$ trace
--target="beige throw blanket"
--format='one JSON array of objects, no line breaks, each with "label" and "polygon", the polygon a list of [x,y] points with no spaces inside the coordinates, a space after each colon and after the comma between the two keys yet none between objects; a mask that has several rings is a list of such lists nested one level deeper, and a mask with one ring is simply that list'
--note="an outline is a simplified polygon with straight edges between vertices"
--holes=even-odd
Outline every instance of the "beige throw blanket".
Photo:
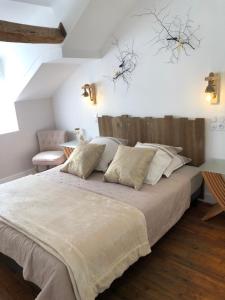
[{"label": "beige throw blanket", "polygon": [[93,300],[101,292],[108,288],[114,279],[121,275],[126,269],[140,257],[150,253],[150,248],[147,236],[145,217],[138,209],[128,205],[101,195],[76,188],[54,183],[36,176],[30,176],[0,186],[0,217],[2,221],[23,233],[59,259],[67,266],[77,300]]}]

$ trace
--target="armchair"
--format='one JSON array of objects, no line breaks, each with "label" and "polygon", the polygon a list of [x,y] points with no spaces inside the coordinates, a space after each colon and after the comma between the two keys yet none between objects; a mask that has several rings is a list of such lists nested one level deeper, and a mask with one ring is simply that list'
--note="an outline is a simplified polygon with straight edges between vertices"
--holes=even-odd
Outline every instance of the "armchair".
[{"label": "armchair", "polygon": [[66,159],[66,158],[62,149],[59,145],[66,142],[67,139],[66,132],[61,130],[44,130],[37,132],[37,136],[39,144],[40,152],[32,158],[32,162],[36,167],[37,172],[38,170],[38,166],[46,166],[47,168],[50,166],[56,166],[62,164]]}]

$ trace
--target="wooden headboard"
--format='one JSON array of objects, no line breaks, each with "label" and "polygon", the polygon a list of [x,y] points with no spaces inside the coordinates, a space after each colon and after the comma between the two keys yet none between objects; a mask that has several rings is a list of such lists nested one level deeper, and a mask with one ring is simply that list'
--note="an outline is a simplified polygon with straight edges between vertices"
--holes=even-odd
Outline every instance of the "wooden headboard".
[{"label": "wooden headboard", "polygon": [[184,118],[175,118],[172,116],[166,116],[162,118],[144,117],[146,118],[133,117],[126,115],[117,117],[103,116],[98,118],[100,136],[109,136],[127,139],[130,146],[134,146],[136,142],[157,143],[183,147],[183,151],[182,154],[192,159],[192,165],[199,166],[205,161],[205,119],[201,118],[192,119]]}]

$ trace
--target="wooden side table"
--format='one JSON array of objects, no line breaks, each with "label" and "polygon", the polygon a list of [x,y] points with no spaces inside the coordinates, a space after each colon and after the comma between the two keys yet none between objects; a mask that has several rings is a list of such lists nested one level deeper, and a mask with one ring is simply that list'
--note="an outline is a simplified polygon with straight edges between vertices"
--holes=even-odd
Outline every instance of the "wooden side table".
[{"label": "wooden side table", "polygon": [[206,221],[216,216],[222,212],[225,211],[225,176],[224,178],[225,172],[225,160],[214,159],[207,162],[201,166],[201,169],[204,180],[209,190],[217,202],[215,205],[213,205],[202,219],[204,221]]},{"label": "wooden side table", "polygon": [[63,146],[64,153],[67,159],[68,159],[71,154],[78,144],[76,140],[71,140],[73,141],[70,141],[60,145],[62,148]]}]

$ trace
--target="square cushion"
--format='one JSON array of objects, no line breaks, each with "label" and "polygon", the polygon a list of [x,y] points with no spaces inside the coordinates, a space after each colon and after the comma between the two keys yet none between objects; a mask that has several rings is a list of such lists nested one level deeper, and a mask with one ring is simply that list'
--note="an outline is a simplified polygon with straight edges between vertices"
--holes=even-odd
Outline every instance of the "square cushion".
[{"label": "square cushion", "polygon": [[109,167],[104,176],[104,180],[108,182],[118,183],[129,186],[133,187],[138,190],[142,187],[145,177],[149,167],[149,165],[154,156],[156,151],[152,149],[137,148],[120,145],[112,162]]},{"label": "square cushion", "polygon": [[135,146],[135,147],[140,148],[144,148],[155,149],[156,151],[156,153],[153,158],[150,164],[147,175],[146,176],[144,182],[148,184],[155,185],[161,178],[164,172],[173,160],[173,156],[168,153],[161,148],[156,148],[150,144],[143,144],[138,142]]},{"label": "square cushion", "polygon": [[183,151],[183,148],[181,147],[167,145],[154,143],[142,143],[142,145],[150,146],[156,148],[167,151],[175,155]]},{"label": "square cushion", "polygon": [[66,162],[61,170],[63,172],[69,173],[75,175],[76,175],[84,179],[86,179],[93,171],[98,164],[102,154],[104,152],[105,146],[106,145],[90,144],[83,144],[76,147]]},{"label": "square cushion", "polygon": [[65,161],[65,157],[63,151],[45,151],[39,153],[32,158],[32,162],[34,165],[38,165],[51,166],[51,165],[56,166],[64,163]]},{"label": "square cushion", "polygon": [[105,149],[97,166],[96,169],[98,171],[106,172],[110,163],[111,163],[116,153],[119,146],[119,145],[124,144],[128,143],[126,142],[128,141],[112,137],[96,137],[89,143],[100,144],[104,144],[106,145]]},{"label": "square cushion", "polygon": [[170,177],[172,173],[186,164],[187,164],[192,161],[191,160],[191,159],[184,156],[178,155],[178,154],[174,156],[172,161],[171,162],[164,172],[164,174],[166,177]]},{"label": "square cushion", "polygon": [[181,155],[177,155],[184,149],[181,147],[177,147],[159,144],[149,143],[144,143],[141,145],[145,146],[143,145],[154,147],[155,149],[159,149],[162,150],[168,154],[172,157],[172,159],[170,163],[164,171],[163,173],[166,177],[170,177],[173,172],[188,163],[191,162],[191,159]]}]

